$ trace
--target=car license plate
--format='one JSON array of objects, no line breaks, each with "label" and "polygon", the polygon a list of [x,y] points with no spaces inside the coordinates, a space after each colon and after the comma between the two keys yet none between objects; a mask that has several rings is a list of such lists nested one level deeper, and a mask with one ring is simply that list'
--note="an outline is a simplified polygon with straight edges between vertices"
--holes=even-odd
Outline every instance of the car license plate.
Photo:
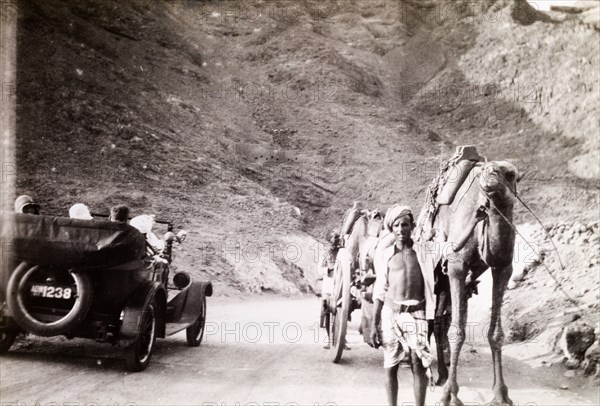
[{"label": "car license plate", "polygon": [[63,286],[32,285],[30,290],[31,296],[38,297],[50,298],[59,299],[72,299],[73,291],[71,287]]}]

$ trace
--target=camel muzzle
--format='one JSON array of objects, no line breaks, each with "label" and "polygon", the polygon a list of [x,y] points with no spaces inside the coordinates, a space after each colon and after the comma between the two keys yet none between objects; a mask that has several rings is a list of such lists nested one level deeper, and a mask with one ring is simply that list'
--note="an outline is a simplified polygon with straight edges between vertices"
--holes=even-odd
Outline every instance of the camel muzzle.
[{"label": "camel muzzle", "polygon": [[485,165],[482,170],[481,176],[479,180],[480,185],[483,191],[487,193],[500,192],[507,192],[506,188],[510,188],[511,190],[516,191],[516,181],[518,177],[518,169],[512,164],[505,161],[498,162],[491,162]]}]

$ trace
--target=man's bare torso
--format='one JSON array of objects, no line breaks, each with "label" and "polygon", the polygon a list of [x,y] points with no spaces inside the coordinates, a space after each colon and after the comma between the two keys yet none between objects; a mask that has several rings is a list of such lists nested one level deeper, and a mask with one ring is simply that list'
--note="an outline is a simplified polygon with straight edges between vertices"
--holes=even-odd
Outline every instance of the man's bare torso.
[{"label": "man's bare torso", "polygon": [[411,248],[404,247],[402,250],[396,246],[394,254],[388,262],[388,281],[389,285],[387,295],[387,297],[397,302],[408,300],[418,300],[420,301],[424,299],[424,279],[417,258],[415,251]]}]

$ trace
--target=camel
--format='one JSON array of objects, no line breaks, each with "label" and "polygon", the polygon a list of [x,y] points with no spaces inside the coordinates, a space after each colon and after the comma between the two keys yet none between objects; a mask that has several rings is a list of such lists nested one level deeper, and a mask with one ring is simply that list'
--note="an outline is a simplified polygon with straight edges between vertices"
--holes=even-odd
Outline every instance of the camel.
[{"label": "camel", "polygon": [[[321,326],[327,330],[328,336],[328,345],[324,348],[331,349],[332,360],[335,364],[341,359],[342,351],[349,348],[345,345],[346,326],[353,310],[361,308],[365,303],[367,308],[363,310],[363,326],[366,313],[372,312],[368,300],[364,299],[376,278],[368,262],[369,254],[373,250],[378,240],[378,236],[382,228],[383,219],[381,213],[377,210],[368,211],[363,208],[362,202],[354,202],[353,207],[346,212],[343,218],[341,232],[336,234],[340,236],[341,244],[336,246],[335,265],[333,270],[331,292],[325,296],[321,316]],[[358,330],[365,338],[365,342],[369,343],[368,339],[370,330],[370,323],[365,330],[362,325]]]},{"label": "camel", "polygon": [[[457,337],[451,343],[451,359],[448,380],[444,386],[442,400],[443,404],[464,405],[457,396],[459,389],[457,378],[458,360],[465,338],[465,331],[467,319],[467,297],[465,285],[467,275],[470,270],[469,280],[475,280],[490,267],[493,279],[492,307],[488,340],[492,354],[494,377],[493,389],[494,397],[492,405],[512,405],[502,373],[502,361],[501,350],[504,337],[501,322],[501,310],[504,293],[511,275],[515,233],[511,226],[514,204],[513,193],[516,193],[516,184],[518,176],[517,168],[509,162],[500,161],[476,164],[467,178],[456,192],[456,196],[450,204],[440,205],[431,228],[447,236],[446,241],[456,241],[468,220],[481,207],[487,208],[488,218],[478,225],[463,248],[448,258],[448,273],[450,284],[452,307],[452,325],[457,326]],[[423,210],[427,211],[427,203]]]},{"label": "camel", "polygon": [[383,215],[377,210],[362,210],[361,215],[356,218],[344,243],[344,247],[349,255],[347,256],[352,262],[351,269],[355,270],[359,270],[360,284],[365,290],[361,296],[362,319],[359,331],[363,336],[366,343],[372,346],[370,339],[371,322],[372,312],[372,304],[369,297],[375,277],[371,262],[372,254],[379,239],[379,234],[381,233],[383,221]]}]

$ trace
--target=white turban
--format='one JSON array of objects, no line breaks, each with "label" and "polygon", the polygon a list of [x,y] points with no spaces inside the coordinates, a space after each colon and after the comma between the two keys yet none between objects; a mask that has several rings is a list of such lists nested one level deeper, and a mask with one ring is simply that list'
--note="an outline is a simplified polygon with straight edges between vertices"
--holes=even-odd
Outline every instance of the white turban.
[{"label": "white turban", "polygon": [[384,224],[387,230],[391,232],[393,223],[400,217],[406,215],[412,214],[411,209],[407,206],[403,206],[396,204],[387,210],[384,221]]},{"label": "white turban", "polygon": [[135,217],[130,220],[130,225],[138,229],[141,233],[146,234],[150,233],[154,224],[154,216],[152,215],[143,214]]},{"label": "white turban", "polygon": [[152,228],[155,223],[155,219],[154,215],[143,214],[135,217],[130,220],[130,225],[136,228],[142,233],[146,235],[146,239],[149,244],[153,247],[155,251],[162,251],[165,246],[165,242],[156,236],[154,232],[152,232]]},{"label": "white turban", "polygon": [[69,217],[74,219],[91,220],[93,219],[88,208],[85,204],[79,203],[77,203],[70,207],[69,212]]}]

